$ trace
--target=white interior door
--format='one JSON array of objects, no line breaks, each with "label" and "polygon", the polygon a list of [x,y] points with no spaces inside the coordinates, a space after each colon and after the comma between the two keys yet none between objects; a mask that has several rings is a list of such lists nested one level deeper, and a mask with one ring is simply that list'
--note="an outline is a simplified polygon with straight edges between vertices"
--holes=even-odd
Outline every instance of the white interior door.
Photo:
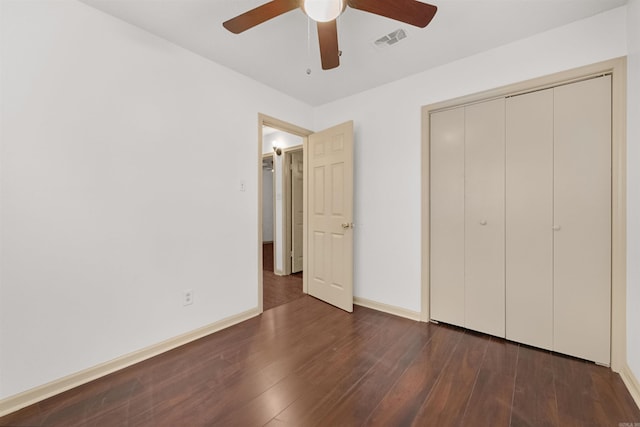
[{"label": "white interior door", "polygon": [[553,141],[554,110],[553,105],[553,88],[507,98],[506,104],[506,338],[511,340],[546,349],[552,349],[553,343]]},{"label": "white interior door", "polygon": [[307,270],[304,275],[308,278],[308,294],[349,312],[353,312],[353,123],[351,121],[308,136],[308,197],[309,213]]},{"label": "white interior door", "polygon": [[505,100],[502,98],[465,107],[465,289],[465,327],[500,337],[505,337],[505,195],[505,134]]},{"label": "white interior door", "polygon": [[292,267],[291,272],[296,273],[302,271],[303,267],[303,229],[304,225],[303,192],[304,187],[303,170],[303,155],[302,151],[291,152],[291,217],[292,221],[291,244],[291,249]]},{"label": "white interior door", "polygon": [[606,76],[555,88],[554,97],[555,122],[554,169],[554,350],[607,365],[610,360],[611,244],[611,76]]},{"label": "white interior door", "polygon": [[430,281],[431,285],[430,290],[431,318],[439,321],[461,326],[465,325],[464,303],[465,299],[465,260],[464,256],[465,238],[465,194],[464,183],[465,107],[433,113],[430,119],[431,142],[430,151],[431,166],[430,195]]}]

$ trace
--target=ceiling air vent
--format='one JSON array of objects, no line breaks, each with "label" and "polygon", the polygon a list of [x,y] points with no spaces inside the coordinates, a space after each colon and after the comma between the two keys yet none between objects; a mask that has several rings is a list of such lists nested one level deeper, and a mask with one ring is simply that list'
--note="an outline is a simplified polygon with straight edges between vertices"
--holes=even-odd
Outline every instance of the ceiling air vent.
[{"label": "ceiling air vent", "polygon": [[401,40],[407,37],[406,32],[402,29],[398,29],[374,41],[375,47],[380,48],[385,48],[393,45],[397,43]]}]

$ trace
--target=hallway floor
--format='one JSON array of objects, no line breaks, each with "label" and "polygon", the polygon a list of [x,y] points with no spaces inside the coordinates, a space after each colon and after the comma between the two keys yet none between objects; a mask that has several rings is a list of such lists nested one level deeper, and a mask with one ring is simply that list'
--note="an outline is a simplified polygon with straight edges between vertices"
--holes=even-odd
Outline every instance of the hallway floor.
[{"label": "hallway floor", "polygon": [[263,310],[267,310],[295,300],[305,295],[302,291],[302,280],[303,274],[302,272],[286,276],[279,276],[273,273],[273,243],[264,243],[263,248]]}]

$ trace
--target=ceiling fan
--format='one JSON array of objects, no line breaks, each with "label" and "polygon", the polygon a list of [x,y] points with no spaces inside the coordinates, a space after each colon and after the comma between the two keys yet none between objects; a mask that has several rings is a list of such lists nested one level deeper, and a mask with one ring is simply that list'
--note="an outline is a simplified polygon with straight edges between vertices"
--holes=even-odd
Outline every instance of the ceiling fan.
[{"label": "ceiling fan", "polygon": [[426,27],[433,18],[437,10],[436,6],[428,4],[415,0],[273,0],[237,16],[223,23],[224,28],[234,33],[238,34],[273,18],[300,7],[306,15],[317,23],[322,68],[326,70],[339,67],[339,55],[336,18],[340,16],[347,6],[399,21],[422,28]]}]

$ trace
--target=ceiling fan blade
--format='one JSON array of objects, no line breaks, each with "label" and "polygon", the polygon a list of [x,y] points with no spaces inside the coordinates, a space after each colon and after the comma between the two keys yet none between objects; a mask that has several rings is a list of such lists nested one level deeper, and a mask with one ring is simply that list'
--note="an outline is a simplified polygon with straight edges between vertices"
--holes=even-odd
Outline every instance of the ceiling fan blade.
[{"label": "ceiling fan blade", "polygon": [[300,6],[299,0],[273,0],[235,17],[223,23],[223,26],[228,30],[236,34],[238,34],[266,21],[297,8]]},{"label": "ceiling fan blade", "polygon": [[352,8],[368,12],[419,27],[423,28],[427,26],[433,18],[437,10],[436,6],[424,3],[414,0],[348,0],[348,5]]},{"label": "ceiling fan blade", "polygon": [[317,28],[319,40],[322,69],[326,70],[335,68],[339,66],[339,55],[338,42],[337,25],[336,20],[326,22],[317,22]]}]

